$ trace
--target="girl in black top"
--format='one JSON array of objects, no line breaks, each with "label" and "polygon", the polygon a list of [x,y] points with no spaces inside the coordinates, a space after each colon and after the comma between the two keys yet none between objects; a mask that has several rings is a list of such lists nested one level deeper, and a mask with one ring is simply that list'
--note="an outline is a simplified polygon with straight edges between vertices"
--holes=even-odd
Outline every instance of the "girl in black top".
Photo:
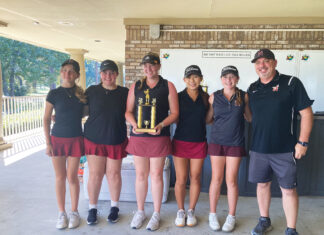
[{"label": "girl in black top", "polygon": [[[78,226],[80,222],[80,218],[78,212],[78,205],[80,186],[79,187],[78,173],[80,158],[84,153],[81,121],[84,105],[86,101],[83,91],[75,82],[80,74],[80,68],[78,62],[71,59],[66,61],[62,64],[60,73],[62,80],[61,86],[56,89],[50,91],[47,95],[44,118],[44,128],[47,147],[46,148],[46,154],[52,157],[52,162],[54,167],[56,178],[56,193],[59,210],[59,215],[56,226],[59,230],[67,227],[74,228]],[[71,210],[69,224],[65,210],[65,204],[66,178],[68,179],[71,197]],[[54,108],[55,112],[55,123],[50,133],[51,117]]]},{"label": "girl in black top", "polygon": [[87,221],[88,225],[97,223],[97,204],[103,177],[106,173],[111,201],[111,208],[107,220],[114,223],[119,219],[118,215],[119,209],[118,204],[121,188],[121,170],[122,158],[126,157],[125,148],[127,144],[126,127],[125,114],[128,89],[117,85],[116,81],[118,74],[118,68],[115,62],[110,60],[106,60],[101,63],[100,69],[101,83],[90,87],[86,90],[89,112],[89,116],[85,124],[84,128],[85,153],[87,156],[89,171],[88,191],[89,195],[89,209]]},{"label": "girl in black top", "polygon": [[[147,76],[143,79],[133,84],[130,89],[127,102],[126,118],[133,128],[127,149],[127,152],[134,155],[134,159],[136,172],[136,194],[138,210],[134,216],[130,227],[137,229],[141,227],[145,219],[144,208],[144,204],[148,187],[148,175],[150,174],[151,178],[152,192],[154,208],[154,213],[146,228],[149,230],[155,230],[159,228],[160,214],[159,214],[162,202],[163,188],[163,169],[166,156],[171,154],[171,145],[169,128],[168,126],[176,120],[178,116],[178,98],[174,85],[161,77],[158,73],[161,66],[159,56],[153,53],[148,53],[142,60],[144,74]],[[148,134],[140,134],[136,132],[137,128],[136,111],[137,111],[138,99],[142,98],[145,102],[147,92],[149,92],[150,99],[156,98],[156,116],[157,124],[155,128],[156,132]],[[167,113],[170,109],[170,114]]]},{"label": "girl in black top", "polygon": [[185,224],[185,216],[184,203],[186,192],[186,184],[188,176],[188,166],[190,169],[190,198],[186,224],[191,227],[197,225],[197,220],[194,213],[195,207],[199,197],[200,191],[200,180],[203,163],[207,153],[206,130],[206,116],[209,105],[208,104],[208,94],[203,91],[201,86],[200,86],[203,76],[200,69],[197,65],[192,65],[186,68],[183,81],[186,83],[186,89],[179,93],[178,92],[180,113],[174,137],[172,142],[173,148],[173,160],[176,173],[175,194],[178,206],[177,216],[175,220],[176,226],[183,227]]},{"label": "girl in black top", "polygon": [[208,154],[210,155],[212,171],[212,177],[209,190],[210,202],[209,227],[214,230],[219,230],[220,227],[216,213],[216,209],[224,176],[225,167],[226,165],[226,175],[227,193],[229,208],[229,213],[223,226],[221,231],[228,232],[233,230],[236,222],[235,215],[238,196],[238,189],[237,178],[241,157],[245,156],[244,141],[244,115],[249,122],[251,119],[251,113],[248,105],[248,96],[241,90],[235,87],[239,80],[239,76],[237,68],[233,66],[227,66],[222,69],[221,78],[223,89],[215,92],[209,97],[210,108],[207,117],[207,122],[213,122],[211,131],[210,142],[208,146]]}]

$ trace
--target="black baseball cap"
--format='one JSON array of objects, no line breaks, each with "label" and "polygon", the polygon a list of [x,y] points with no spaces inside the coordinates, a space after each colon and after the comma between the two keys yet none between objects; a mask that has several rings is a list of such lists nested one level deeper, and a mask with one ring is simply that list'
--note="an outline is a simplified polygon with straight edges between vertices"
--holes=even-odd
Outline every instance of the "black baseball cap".
[{"label": "black baseball cap", "polygon": [[230,73],[235,75],[235,76],[239,77],[239,73],[237,68],[235,66],[229,65],[225,67],[224,67],[221,72],[221,77],[226,76],[224,75],[230,74]]},{"label": "black baseball cap", "polygon": [[256,52],[256,53],[253,60],[252,59],[251,63],[254,63],[260,58],[272,59],[275,60],[275,56],[273,52],[270,49],[264,48]]},{"label": "black baseball cap", "polygon": [[67,59],[69,60],[64,61],[61,66],[62,67],[66,66],[67,65],[72,65],[73,68],[76,73],[80,74],[80,67],[78,62],[72,59]]},{"label": "black baseball cap", "polygon": [[201,72],[201,68],[200,70],[199,66],[195,65],[191,65],[189,66],[185,69],[184,76],[185,77],[187,78],[191,76],[190,75],[194,74],[199,76],[202,77],[203,77],[202,73]]},{"label": "black baseball cap", "polygon": [[100,71],[102,72],[106,70],[116,71],[118,74],[118,67],[116,63],[114,61],[110,60],[105,60],[101,63],[100,67]]},{"label": "black baseball cap", "polygon": [[160,59],[158,54],[151,52],[147,54],[143,57],[141,64],[142,65],[146,63],[151,63],[149,64],[155,65],[160,64]]}]

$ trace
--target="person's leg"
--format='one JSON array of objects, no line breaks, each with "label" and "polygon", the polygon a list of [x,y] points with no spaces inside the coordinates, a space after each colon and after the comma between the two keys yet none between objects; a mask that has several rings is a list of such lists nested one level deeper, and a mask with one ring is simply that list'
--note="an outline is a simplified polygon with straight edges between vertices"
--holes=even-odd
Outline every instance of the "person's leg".
[{"label": "person's leg", "polygon": [[271,182],[268,182],[264,183],[258,183],[257,186],[257,198],[260,214],[263,217],[269,217],[269,211],[271,200]]},{"label": "person's leg", "polygon": [[205,159],[190,159],[190,190],[189,209],[195,209],[199,196],[200,192],[201,182],[201,173],[203,164]]},{"label": "person's leg", "polygon": [[150,158],[150,169],[151,185],[152,193],[154,208],[154,212],[155,212],[159,213],[160,211],[162,201],[163,193],[163,170],[165,162],[165,157],[157,157],[155,158]]},{"label": "person's leg", "polygon": [[296,188],[291,189],[287,189],[280,187],[282,192],[282,201],[283,207],[285,214],[287,222],[287,227],[290,228],[296,228],[297,217],[298,213],[298,195],[296,189]]},{"label": "person's leg", "polygon": [[148,177],[150,169],[150,162],[149,158],[144,157],[134,156],[134,160],[136,172],[136,179],[135,188],[136,194],[137,206],[139,211],[144,211],[144,203],[146,198],[148,187]]},{"label": "person's leg", "polygon": [[88,184],[89,204],[92,205],[97,205],[99,195],[101,187],[103,177],[105,173],[106,163],[106,157],[99,156],[93,155],[87,155],[87,158],[89,170],[89,177]]},{"label": "person's leg", "polygon": [[80,189],[80,185],[78,177],[78,173],[80,161],[80,157],[68,157],[67,160],[67,177],[69,184],[70,193],[71,199],[71,211],[73,212],[77,212],[78,210],[78,206]]},{"label": "person's leg", "polygon": [[120,201],[119,200],[121,189],[122,184],[121,175],[121,171],[122,159],[115,160],[113,159],[109,159],[108,157],[106,164],[106,175],[108,183],[110,196],[112,201],[116,202]]},{"label": "person's leg", "polygon": [[210,156],[212,172],[212,176],[210,184],[209,192],[210,208],[210,213],[216,213],[216,209],[218,201],[220,195],[221,187],[223,180],[224,174],[224,170],[226,159],[224,156]]},{"label": "person's leg", "polygon": [[186,192],[186,185],[188,174],[188,167],[189,159],[173,156],[173,160],[175,168],[176,177],[175,188],[175,195],[178,207],[178,209],[183,209],[184,211],[184,203]]},{"label": "person's leg", "polygon": [[65,203],[66,183],[66,157],[52,157],[52,161],[55,173],[55,185],[56,195],[59,212],[65,212]]},{"label": "person's leg", "polygon": [[241,157],[226,157],[226,176],[227,194],[229,210],[229,215],[235,216],[237,203],[238,199],[239,190],[238,189],[238,184],[237,180]]}]

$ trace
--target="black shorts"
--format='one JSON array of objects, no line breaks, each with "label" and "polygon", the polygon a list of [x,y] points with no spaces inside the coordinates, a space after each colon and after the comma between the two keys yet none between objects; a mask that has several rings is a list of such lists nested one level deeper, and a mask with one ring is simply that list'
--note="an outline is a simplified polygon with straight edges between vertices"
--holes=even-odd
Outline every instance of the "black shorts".
[{"label": "black shorts", "polygon": [[297,172],[296,161],[292,152],[286,153],[271,154],[267,154],[250,151],[249,177],[249,181],[253,183],[264,183],[272,181],[273,172],[276,176],[279,184],[281,188],[289,189],[296,188],[297,184]]}]

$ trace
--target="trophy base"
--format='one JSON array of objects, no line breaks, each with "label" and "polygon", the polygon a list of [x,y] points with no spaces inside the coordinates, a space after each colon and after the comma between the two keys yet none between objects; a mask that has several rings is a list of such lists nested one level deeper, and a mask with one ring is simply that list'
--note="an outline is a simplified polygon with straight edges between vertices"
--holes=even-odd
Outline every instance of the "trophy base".
[{"label": "trophy base", "polygon": [[139,128],[135,130],[137,131],[135,132],[144,133],[154,133],[157,131],[154,129],[149,129],[143,128]]}]

